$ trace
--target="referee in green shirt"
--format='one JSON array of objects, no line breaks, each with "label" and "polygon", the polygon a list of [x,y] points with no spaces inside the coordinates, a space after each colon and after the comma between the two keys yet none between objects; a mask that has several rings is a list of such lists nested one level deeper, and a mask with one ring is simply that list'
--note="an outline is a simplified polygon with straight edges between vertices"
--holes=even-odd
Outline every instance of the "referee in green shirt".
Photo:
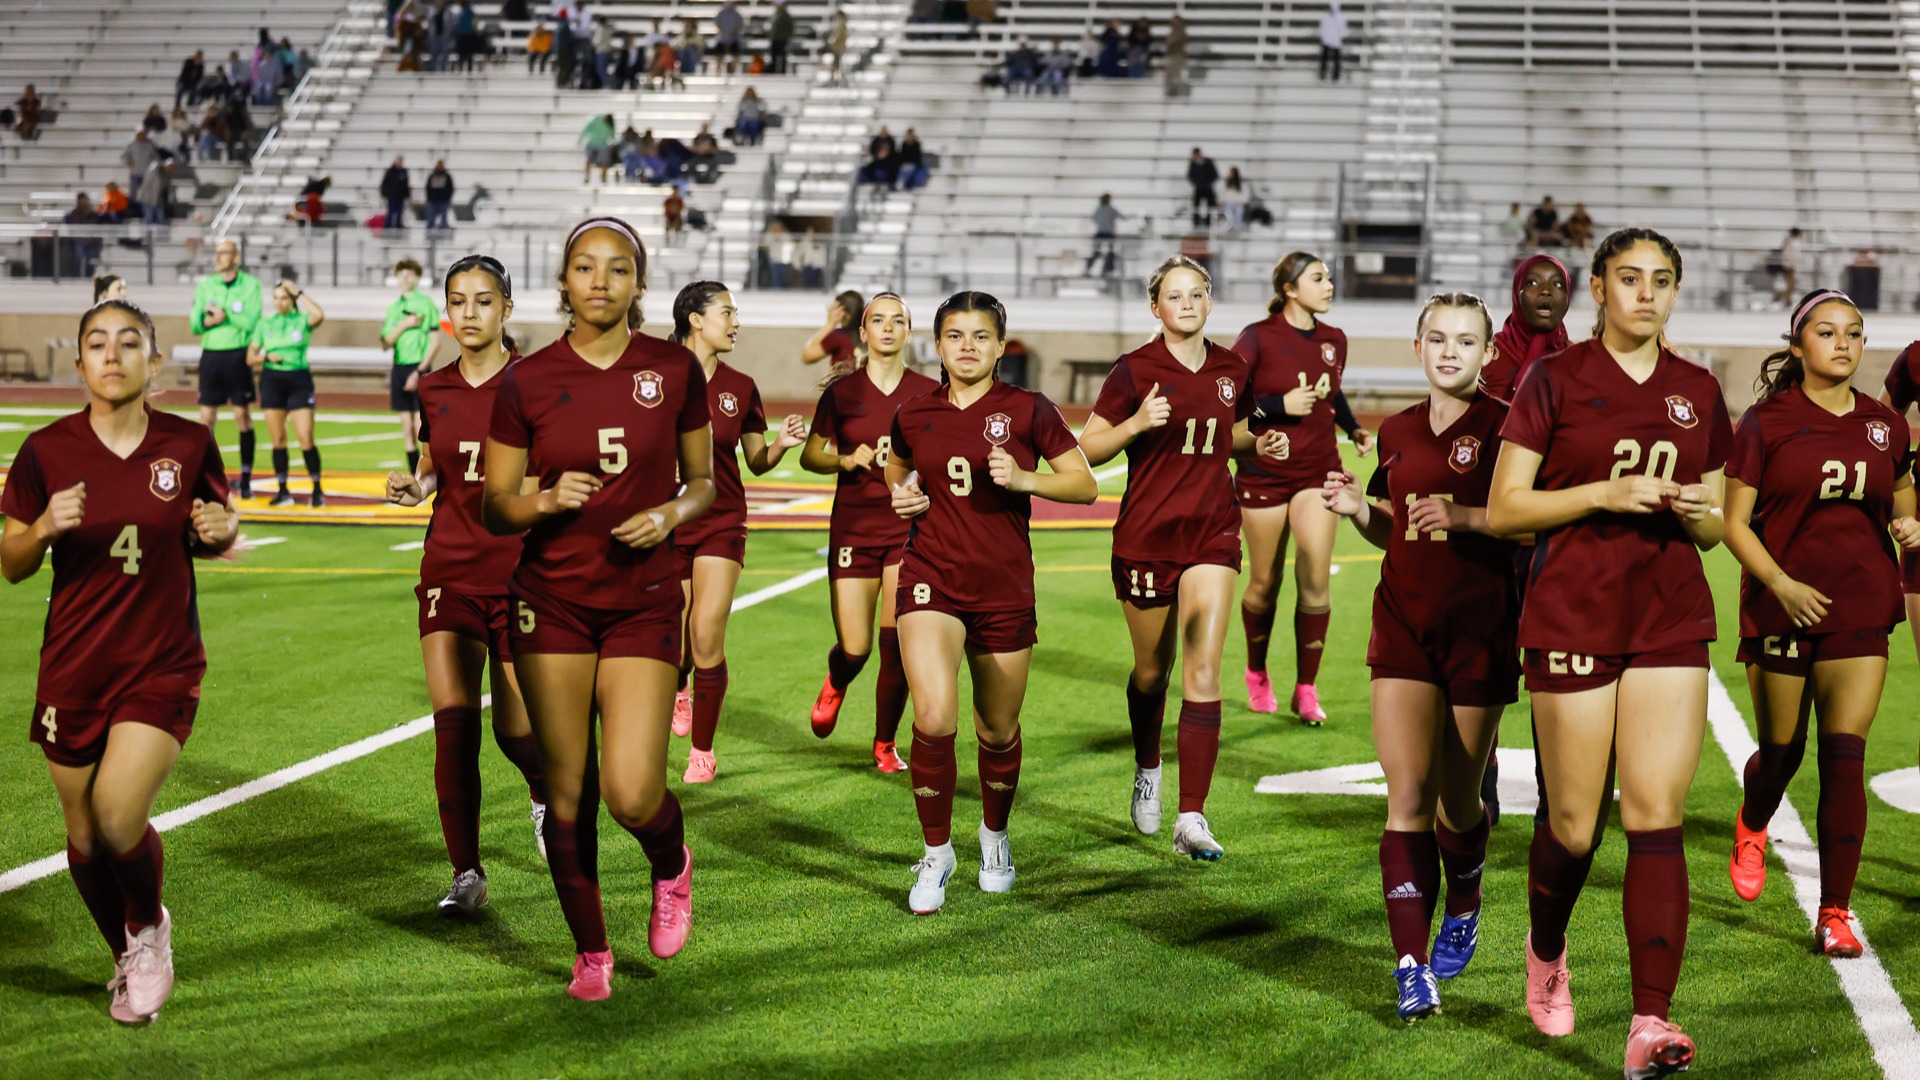
[{"label": "referee in green shirt", "polygon": [[198,399],[201,422],[211,428],[216,424],[220,405],[231,404],[239,439],[241,472],[236,496],[250,499],[255,440],[249,408],[256,395],[251,370],[247,361],[249,340],[262,314],[262,289],[258,279],[240,269],[241,253],[237,240],[223,239],[215,249],[215,273],[202,278],[196,285],[190,323],[191,333],[201,338]]},{"label": "referee in green shirt", "polygon": [[420,458],[417,382],[423,363],[430,371],[432,358],[438,346],[439,312],[431,298],[419,291],[418,286],[424,272],[420,263],[410,258],[397,262],[393,271],[402,293],[388,306],[380,343],[393,352],[393,366],[390,376],[390,408],[401,415],[401,427],[410,471],[416,470]]},{"label": "referee in green shirt", "polygon": [[312,331],[325,322],[324,310],[292,281],[282,281],[273,288],[273,310],[257,323],[251,336],[248,363],[260,372],[260,396],[272,445],[272,460],[279,489],[270,506],[292,505],[295,501],[289,490],[289,455],[286,424],[290,413],[311,483],[310,505],[317,508],[324,505],[321,478],[321,459],[313,438],[315,389],[307,357]]}]

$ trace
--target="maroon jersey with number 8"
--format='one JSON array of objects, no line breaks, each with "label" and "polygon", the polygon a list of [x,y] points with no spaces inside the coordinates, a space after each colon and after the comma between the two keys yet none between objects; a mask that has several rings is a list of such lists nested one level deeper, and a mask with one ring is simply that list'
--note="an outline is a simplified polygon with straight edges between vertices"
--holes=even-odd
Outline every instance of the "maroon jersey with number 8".
[{"label": "maroon jersey with number 8", "polygon": [[435,470],[437,487],[421,563],[421,580],[429,585],[449,587],[470,596],[504,596],[522,550],[521,535],[495,536],[486,531],[482,517],[484,490],[484,454],[496,393],[516,359],[478,387],[470,384],[456,363],[421,376],[417,387],[420,401],[420,440],[428,445]]},{"label": "maroon jersey with number 8", "polygon": [[870,368],[862,368],[832,382],[820,397],[811,432],[826,437],[839,454],[848,454],[865,444],[876,451],[871,468],[838,473],[831,518],[829,544],[834,547],[876,548],[902,545],[909,533],[909,524],[893,512],[884,473],[890,454],[894,413],[904,403],[939,389],[938,381],[907,369],[891,394],[883,393],[872,380]]}]

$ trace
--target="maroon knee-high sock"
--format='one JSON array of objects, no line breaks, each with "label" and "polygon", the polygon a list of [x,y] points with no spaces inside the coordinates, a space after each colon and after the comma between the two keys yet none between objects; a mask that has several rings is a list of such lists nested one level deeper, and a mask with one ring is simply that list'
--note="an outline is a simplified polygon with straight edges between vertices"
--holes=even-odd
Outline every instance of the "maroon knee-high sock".
[{"label": "maroon knee-high sock", "polygon": [[983,740],[979,742],[977,758],[983,808],[983,825],[994,831],[1004,833],[1017,789],[1022,760],[1022,742],[1020,730],[1017,726],[1011,739],[1006,745],[994,746]]},{"label": "maroon knee-high sock", "polygon": [[1681,826],[1662,829],[1627,832],[1627,862],[1623,883],[1623,915],[1629,951],[1634,1013],[1666,1019],[1684,956],[1690,903]]},{"label": "maroon knee-high sock", "polygon": [[1755,753],[1751,755],[1744,768],[1744,800],[1741,815],[1743,824],[1750,830],[1764,830],[1783,798],[1786,788],[1802,762],[1806,741],[1803,735],[1785,744],[1777,744],[1761,741]]},{"label": "maroon knee-high sock", "polygon": [[506,735],[496,728],[495,733],[496,742],[504,756],[519,770],[528,787],[530,797],[536,802],[546,803],[544,780],[536,736],[530,733],[517,736]]},{"label": "maroon knee-high sock", "polygon": [[830,650],[828,657],[829,684],[838,692],[843,693],[863,668],[868,659],[868,654],[853,656],[847,654],[837,642]]},{"label": "maroon knee-high sock", "polygon": [[588,858],[588,849],[583,848],[583,841],[592,842],[591,830],[583,830],[578,822],[563,819],[550,813],[545,822],[545,836],[548,853],[548,864],[565,920],[573,937],[577,952],[602,952],[608,949],[600,889],[593,868],[598,858]]},{"label": "maroon knee-high sock", "polygon": [[955,735],[927,736],[915,728],[908,768],[926,846],[938,846],[950,842],[955,788],[957,784],[957,764],[955,758]]},{"label": "maroon knee-high sock", "polygon": [[875,687],[875,742],[894,742],[908,701],[908,686],[900,656],[897,627],[882,627],[878,632],[878,650],[880,658]]},{"label": "maroon knee-high sock", "polygon": [[711,668],[696,668],[693,674],[694,693],[691,738],[692,749],[711,752],[729,680],[727,663],[723,662]]},{"label": "maroon knee-high sock", "polygon": [[108,944],[117,959],[126,949],[127,900],[107,858],[104,843],[90,856],[68,843],[67,858],[71,877],[97,928]]},{"label": "maroon knee-high sock", "polygon": [[1221,705],[1219,701],[1203,702],[1183,701],[1177,725],[1177,750],[1179,770],[1179,789],[1178,812],[1204,813],[1205,802],[1210,789],[1219,749],[1221,733]]},{"label": "maroon knee-high sock", "polygon": [[1857,874],[1868,811],[1863,782],[1864,738],[1856,735],[1829,735],[1818,738],[1819,792],[1817,826],[1821,881],[1821,907],[1848,907]]},{"label": "maroon knee-high sock", "polygon": [[1129,678],[1126,688],[1126,699],[1137,768],[1154,768],[1160,765],[1166,694],[1164,689],[1157,692],[1138,689]]},{"label": "maroon knee-high sock", "polygon": [[1379,859],[1389,930],[1396,958],[1409,955],[1419,964],[1429,963],[1428,942],[1440,877],[1439,855],[1433,833],[1384,830],[1379,843]]},{"label": "maroon knee-high sock", "polygon": [[1559,957],[1565,948],[1565,933],[1573,909],[1584,887],[1594,859],[1594,850],[1576,857],[1554,836],[1548,823],[1538,822],[1535,828],[1528,861],[1529,911],[1533,948],[1538,958],[1550,961]]},{"label": "maroon knee-high sock", "polygon": [[481,780],[479,765],[481,738],[481,709],[461,706],[434,712],[434,778],[440,822],[449,859],[456,873],[479,868],[478,832],[481,803]]},{"label": "maroon knee-high sock", "polygon": [[1296,607],[1294,618],[1297,684],[1312,684],[1316,682],[1322,659],[1330,620],[1330,608],[1312,611]]},{"label": "maroon knee-high sock", "polygon": [[1276,614],[1273,609],[1257,610],[1249,606],[1243,598],[1241,609],[1242,620],[1247,644],[1247,667],[1250,672],[1265,672],[1267,665],[1270,640]]},{"label": "maroon knee-high sock", "polygon": [[1447,891],[1445,909],[1448,914],[1457,917],[1465,916],[1481,906],[1482,877],[1489,835],[1488,817],[1483,812],[1478,823],[1464,832],[1456,832],[1436,820],[1436,840],[1444,869]]},{"label": "maroon knee-high sock", "polygon": [[113,854],[109,862],[113,874],[126,899],[125,921],[128,931],[136,933],[161,921],[164,862],[163,847],[158,833],[150,824],[141,839],[127,852]]},{"label": "maroon knee-high sock", "polygon": [[669,790],[664,795],[661,805],[646,823],[626,829],[640,844],[650,864],[652,878],[656,881],[669,880],[679,876],[685,867],[685,843],[684,818],[678,798]]}]

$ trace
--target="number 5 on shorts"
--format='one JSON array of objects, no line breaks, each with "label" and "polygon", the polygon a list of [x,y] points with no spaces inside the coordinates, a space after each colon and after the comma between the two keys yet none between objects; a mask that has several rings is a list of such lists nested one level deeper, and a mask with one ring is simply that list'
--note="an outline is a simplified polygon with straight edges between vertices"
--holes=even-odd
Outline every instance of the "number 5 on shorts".
[{"label": "number 5 on shorts", "polygon": [[523,633],[532,633],[535,629],[535,613],[525,601],[517,602],[518,622],[519,630]]},{"label": "number 5 on shorts", "polygon": [[928,604],[931,600],[931,586],[925,583],[916,583],[913,588],[913,599],[916,604]]}]

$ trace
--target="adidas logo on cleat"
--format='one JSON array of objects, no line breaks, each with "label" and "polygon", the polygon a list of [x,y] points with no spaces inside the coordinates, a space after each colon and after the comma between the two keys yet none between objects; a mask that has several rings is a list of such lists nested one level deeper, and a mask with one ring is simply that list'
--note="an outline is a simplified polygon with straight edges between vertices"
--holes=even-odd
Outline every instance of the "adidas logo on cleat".
[{"label": "adidas logo on cleat", "polygon": [[1423,894],[1412,881],[1407,881],[1396,887],[1386,895],[1387,900],[1419,899],[1423,898]]}]

